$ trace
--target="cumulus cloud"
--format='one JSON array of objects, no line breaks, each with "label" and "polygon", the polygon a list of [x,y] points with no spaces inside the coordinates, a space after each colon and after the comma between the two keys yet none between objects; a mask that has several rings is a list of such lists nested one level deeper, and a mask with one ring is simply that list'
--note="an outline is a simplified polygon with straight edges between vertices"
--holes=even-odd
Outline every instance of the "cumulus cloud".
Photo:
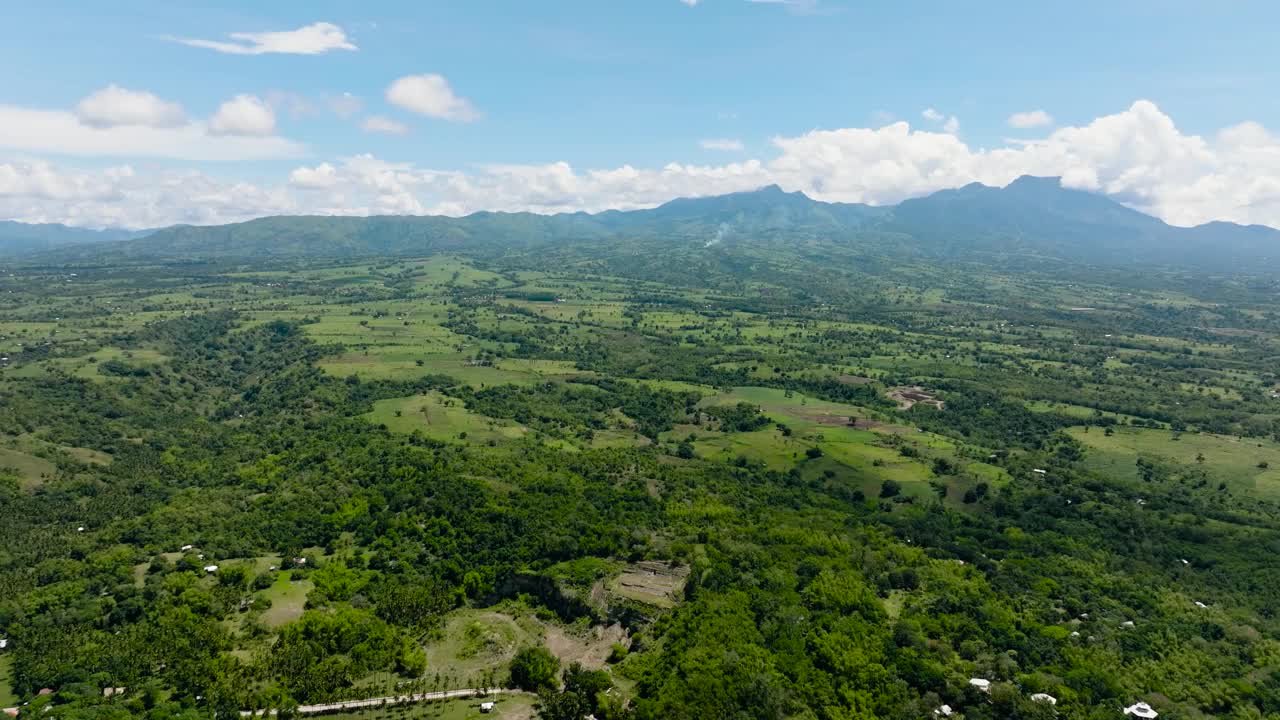
[{"label": "cumulus cloud", "polygon": [[714,139],[704,139],[699,142],[700,147],[707,150],[726,151],[741,151],[745,148],[743,144],[739,139],[723,138],[716,138]]},{"label": "cumulus cloud", "polygon": [[175,127],[154,127],[143,125],[118,125],[102,128],[85,124],[75,113],[0,105],[0,148],[24,152],[92,157],[165,158],[192,161],[236,161],[296,157],[305,153],[305,148],[299,143],[281,137],[218,135],[199,122]]},{"label": "cumulus cloud", "polygon": [[31,222],[60,222],[76,226],[150,228],[180,223],[207,224],[244,220],[265,215],[293,213],[300,210],[293,198],[281,189],[263,189],[248,183],[220,181],[194,171],[171,171],[156,173],[143,173],[128,165],[95,170],[86,170],[58,167],[44,161],[0,162],[0,216]]},{"label": "cumulus cloud", "polygon": [[356,46],[349,41],[341,27],[327,22],[318,22],[290,31],[258,32],[237,32],[228,34],[232,41],[221,41],[191,38],[173,37],[167,39],[189,46],[214,50],[222,53],[242,55],[257,55],[274,53],[287,54],[315,55],[335,50],[357,50]]},{"label": "cumulus cloud", "polygon": [[407,133],[409,129],[407,125],[389,118],[381,116],[374,115],[365,118],[361,124],[362,129],[368,132],[383,134],[403,135]]},{"label": "cumulus cloud", "polygon": [[1037,128],[1052,125],[1054,121],[1051,115],[1045,111],[1040,109],[1031,111],[1017,112],[1013,114],[1008,118],[1007,122],[1010,127],[1021,129]]},{"label": "cumulus cloud", "polygon": [[386,99],[393,104],[413,112],[430,117],[461,122],[469,122],[477,119],[481,116],[467,99],[456,96],[446,78],[437,74],[424,74],[402,77],[393,82],[386,91]]},{"label": "cumulus cloud", "polygon": [[254,95],[241,94],[223,103],[209,122],[209,131],[216,135],[271,136],[275,130],[275,115],[269,104]]},{"label": "cumulus cloud", "polygon": [[297,168],[276,187],[216,180],[202,174],[123,170],[81,170],[33,162],[0,164],[0,217],[97,225],[110,224],[144,227],[181,222],[226,222],[265,214],[296,213],[364,215],[392,213],[460,215],[480,210],[553,212],[651,207],[676,197],[712,195],[751,189],[772,183],[826,201],[887,204],[976,181],[1001,187],[1022,175],[1061,176],[1065,186],[1103,193],[1175,224],[1188,225],[1218,219],[1280,226],[1280,136],[1255,122],[1240,123],[1206,137],[1183,133],[1154,103],[1140,100],[1127,109],[1081,126],[1063,127],[1033,140],[1012,141],[997,149],[973,149],[951,133],[895,122],[879,128],[841,128],[775,138],[770,158],[704,165],[673,163],[653,168],[580,169],[563,162],[534,165],[495,165],[459,170],[439,170],[362,155]]},{"label": "cumulus cloud", "polygon": [[296,187],[306,189],[321,189],[333,187],[338,181],[337,171],[332,165],[326,162],[313,168],[301,167],[294,169],[289,175],[289,183]]},{"label": "cumulus cloud", "polygon": [[922,117],[926,120],[937,125],[941,125],[945,133],[955,135],[959,130],[959,120],[955,115],[947,116],[931,106],[922,111]]},{"label": "cumulus cloud", "polygon": [[120,126],[141,126],[157,128],[171,128],[186,124],[187,119],[181,104],[164,100],[151,93],[131,90],[112,84],[89,95],[78,104],[75,110],[76,117],[84,124],[101,128]]}]

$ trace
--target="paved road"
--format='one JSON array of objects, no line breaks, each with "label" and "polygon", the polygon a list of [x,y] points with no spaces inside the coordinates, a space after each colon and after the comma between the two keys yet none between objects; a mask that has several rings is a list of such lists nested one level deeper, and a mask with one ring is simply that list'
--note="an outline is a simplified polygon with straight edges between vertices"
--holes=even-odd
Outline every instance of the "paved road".
[{"label": "paved road", "polygon": [[[295,712],[300,715],[321,714],[376,707],[417,703],[435,700],[441,700],[468,697],[481,697],[481,689],[461,689],[454,690],[375,698],[363,700],[355,700],[313,705],[300,705]],[[497,689],[489,689],[484,696],[489,697],[501,694],[521,693],[521,690]],[[264,716],[268,711],[241,711],[241,717]],[[274,716],[277,712],[272,710],[269,714]]]}]

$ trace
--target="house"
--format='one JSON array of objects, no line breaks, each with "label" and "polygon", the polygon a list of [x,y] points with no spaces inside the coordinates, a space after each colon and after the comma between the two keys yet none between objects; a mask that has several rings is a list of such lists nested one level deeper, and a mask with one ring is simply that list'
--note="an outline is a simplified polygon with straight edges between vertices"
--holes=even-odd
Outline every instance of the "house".
[{"label": "house", "polygon": [[108,698],[125,694],[127,688],[123,687],[108,687],[103,689],[103,697]]},{"label": "house", "polygon": [[989,692],[991,683],[989,680],[978,678],[971,678],[968,684],[984,692]]},{"label": "house", "polygon": [[487,702],[480,703],[480,711],[483,713],[491,713],[495,707],[495,703],[491,701]]},{"label": "house", "polygon": [[208,565],[203,568],[205,572],[210,574],[218,572],[219,566],[217,565]]},{"label": "house", "polygon": [[1034,468],[1032,471],[1033,473],[1041,475],[1046,475],[1047,471],[1043,469],[1039,468]]},{"label": "house", "polygon": [[6,637],[5,639],[0,639],[0,650],[6,649],[8,647],[9,641]]},{"label": "house", "polygon": [[1045,693],[1035,693],[1030,696],[1031,701],[1046,703],[1052,706],[1055,705],[1057,701],[1055,697]]},{"label": "house", "polygon": [[193,549],[193,545],[188,544],[180,547],[180,552],[185,552],[189,551]]},{"label": "house", "polygon": [[1135,627],[1134,621],[1125,621],[1119,626],[1122,628],[1126,628],[1126,629]]},{"label": "house", "polygon": [[18,707],[11,707],[0,710],[5,716],[14,718],[18,717],[20,710]]},{"label": "house", "polygon": [[[1208,607],[1206,604],[1200,601],[1195,601],[1194,603],[1198,608],[1205,609]],[[1,648],[3,646],[1,645],[0,645]]]},{"label": "house", "polygon": [[953,709],[948,705],[944,704],[934,710],[934,715],[940,717],[950,717],[953,713]]},{"label": "house", "polygon": [[1145,720],[1151,720],[1158,717],[1158,713],[1148,704],[1144,702],[1139,702],[1124,709],[1124,714],[1127,716],[1141,718]]}]

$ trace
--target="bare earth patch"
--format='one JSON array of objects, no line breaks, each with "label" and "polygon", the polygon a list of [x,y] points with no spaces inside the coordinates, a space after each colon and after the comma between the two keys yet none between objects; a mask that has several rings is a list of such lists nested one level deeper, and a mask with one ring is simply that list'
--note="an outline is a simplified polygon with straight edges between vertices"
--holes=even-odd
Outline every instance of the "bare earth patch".
[{"label": "bare earth patch", "polygon": [[923,388],[918,386],[908,386],[888,389],[887,394],[888,398],[897,402],[899,410],[907,410],[918,404],[928,405],[940,410],[945,409],[945,403],[938,399]]},{"label": "bare earth patch", "polygon": [[625,630],[620,624],[616,624],[609,626],[593,626],[582,635],[554,625],[546,627],[546,640],[547,648],[560,659],[563,666],[577,661],[589,669],[599,669],[605,666],[614,644],[619,643],[626,644],[627,638]]},{"label": "bare earth patch", "polygon": [[674,568],[663,562],[645,561],[630,565],[618,576],[611,581],[609,589],[616,594],[641,602],[663,608],[671,607],[678,601],[689,571],[685,566]]}]

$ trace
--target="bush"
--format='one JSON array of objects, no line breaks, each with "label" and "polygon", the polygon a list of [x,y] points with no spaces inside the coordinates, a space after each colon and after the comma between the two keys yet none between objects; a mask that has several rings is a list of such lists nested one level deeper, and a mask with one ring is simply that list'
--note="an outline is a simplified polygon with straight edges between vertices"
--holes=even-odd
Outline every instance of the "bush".
[{"label": "bush", "polygon": [[510,666],[511,683],[514,687],[532,692],[556,688],[560,664],[559,660],[544,647],[529,647],[518,651],[511,661]]}]

